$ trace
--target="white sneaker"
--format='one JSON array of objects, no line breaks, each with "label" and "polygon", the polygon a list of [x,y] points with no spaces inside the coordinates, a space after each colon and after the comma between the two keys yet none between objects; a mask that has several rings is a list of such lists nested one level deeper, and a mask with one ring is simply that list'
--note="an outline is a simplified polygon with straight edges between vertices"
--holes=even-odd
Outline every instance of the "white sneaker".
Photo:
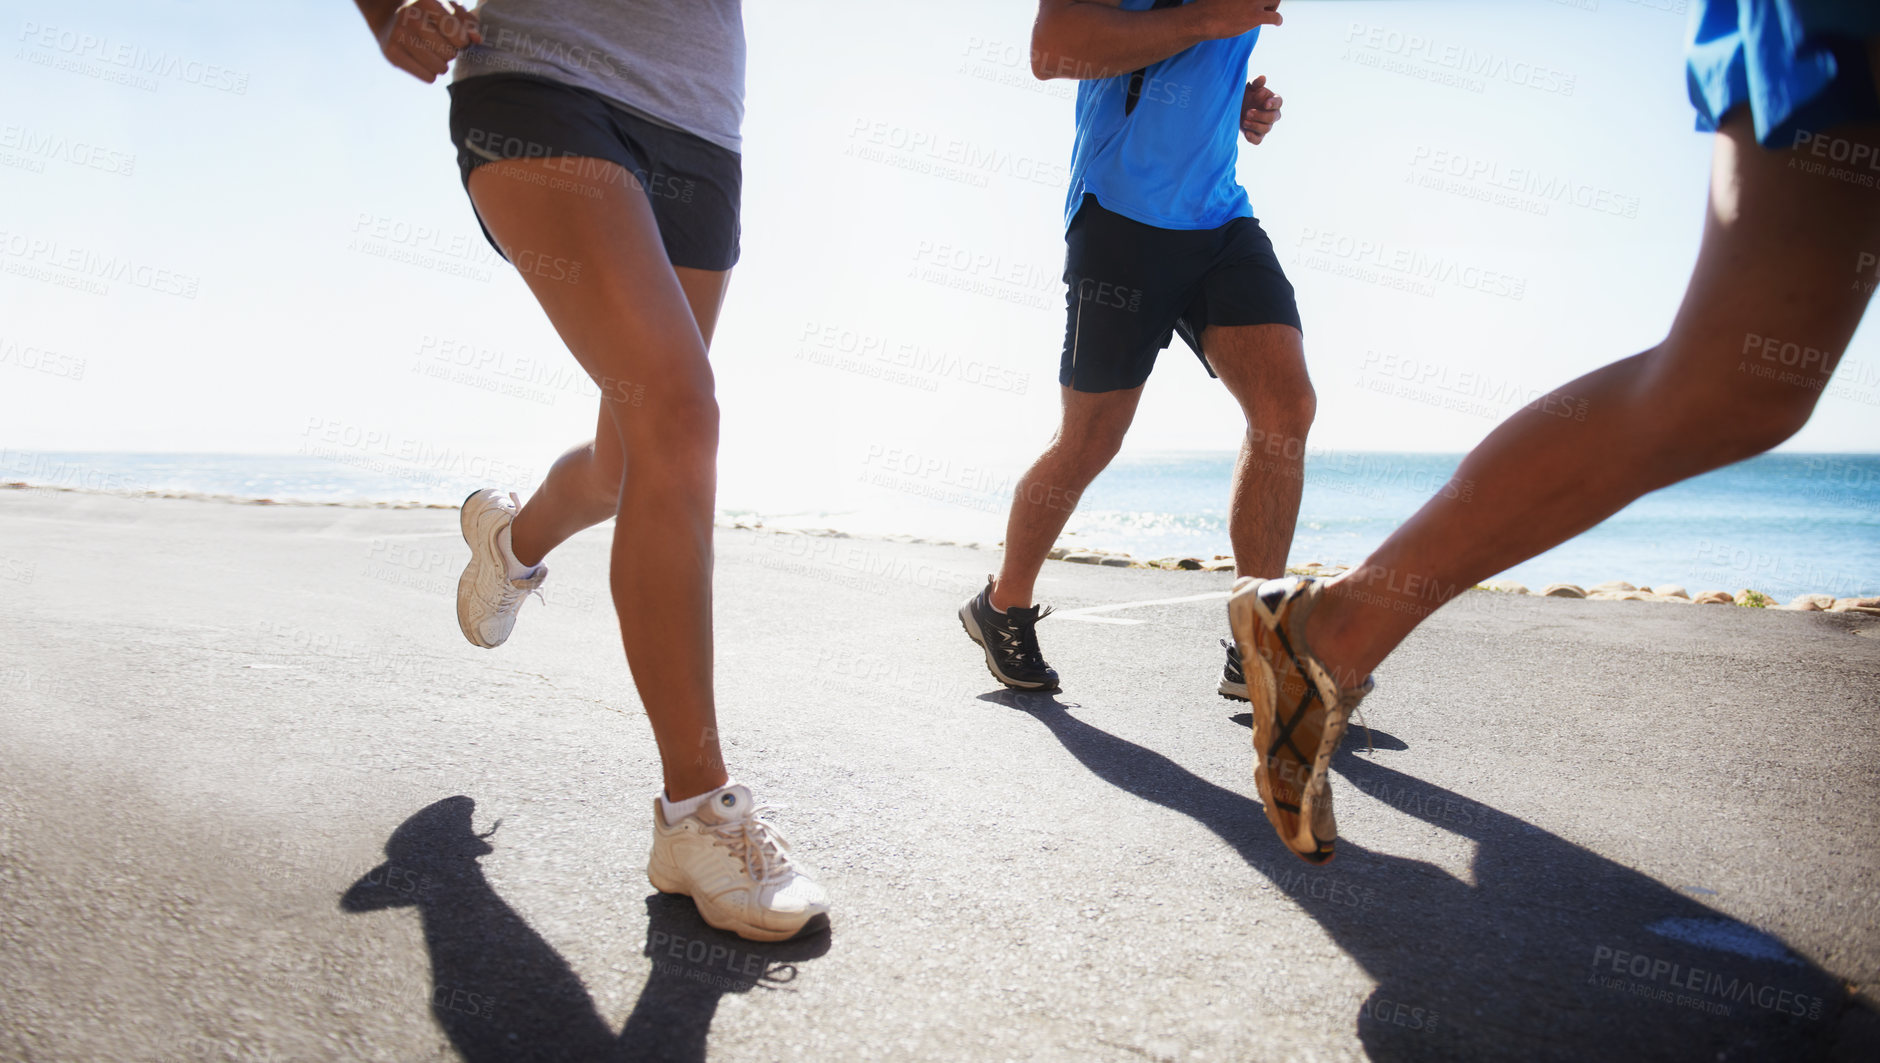
[{"label": "white sneaker", "polygon": [[648,866],[649,882],[661,892],[691,896],[706,923],[756,941],[782,941],[805,931],[813,921],[825,923],[829,905],[825,891],[790,857],[788,841],[765,819],[745,785],[732,785],[723,789],[692,814],[668,825],[658,797],[654,798],[654,839]]},{"label": "white sneaker", "polygon": [[499,533],[510,525],[521,506],[513,493],[505,497],[496,490],[484,489],[472,493],[461,506],[460,525],[472,556],[458,583],[457,613],[462,633],[473,644],[487,649],[501,645],[511,635],[522,601],[539,588],[548,573],[545,565],[537,565],[528,577],[516,580],[508,578],[508,562],[498,540]]}]

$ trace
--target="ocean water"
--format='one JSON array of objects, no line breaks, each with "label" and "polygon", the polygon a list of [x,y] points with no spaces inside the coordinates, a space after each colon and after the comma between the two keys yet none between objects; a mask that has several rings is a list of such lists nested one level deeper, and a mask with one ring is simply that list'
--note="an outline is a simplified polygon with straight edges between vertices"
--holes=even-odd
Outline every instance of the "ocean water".
[{"label": "ocean water", "polygon": [[[1803,592],[1858,596],[1880,593],[1880,455],[1872,454],[1769,454],[1687,481],[1643,498],[1588,532],[1500,575],[1538,589],[1551,582],[1595,583],[1622,579],[1637,585],[1678,583],[1690,590],[1756,588],[1785,602]],[[1226,501],[1233,454],[1160,455],[1116,464],[1085,493],[1071,527],[1077,540],[1094,545],[1118,543],[1138,556],[1227,554]],[[1449,481],[1463,455],[1348,453],[1310,454],[1290,561],[1349,564],[1362,558]]]},{"label": "ocean water", "polygon": [[[1755,588],[1785,602],[1802,592],[1858,596],[1880,594],[1880,454],[1778,454],[1759,457],[1649,495],[1587,533],[1500,575],[1538,589],[1550,582],[1595,583],[1619,578],[1640,585],[1678,583],[1690,590]],[[513,479],[518,470],[479,467],[475,462],[387,456],[65,453],[0,450],[0,481],[132,494],[149,491],[344,504],[406,503],[455,504],[470,490]],[[1226,507],[1232,452],[1152,454],[1119,460],[1084,494],[1064,541],[1151,558],[1175,555],[1207,557],[1229,553]],[[1461,455],[1333,452],[1308,455],[1303,500],[1290,561],[1350,564],[1362,558],[1451,478]],[[898,495],[857,506],[850,498],[788,512],[738,511],[773,523],[997,541],[1010,488],[1000,482],[965,499],[965,507]]]}]

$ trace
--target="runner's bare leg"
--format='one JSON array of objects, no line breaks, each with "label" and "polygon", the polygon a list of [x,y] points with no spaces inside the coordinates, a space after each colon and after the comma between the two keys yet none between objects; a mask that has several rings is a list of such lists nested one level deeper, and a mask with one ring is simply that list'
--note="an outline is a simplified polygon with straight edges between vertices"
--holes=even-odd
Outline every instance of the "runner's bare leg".
[{"label": "runner's bare leg", "polygon": [[1062,387],[1062,420],[1053,441],[1020,479],[1010,510],[1002,562],[989,598],[993,606],[1001,611],[1032,606],[1036,579],[1076,505],[1079,496],[1118,453],[1142,395],[1142,386],[1129,389],[1089,394]]},{"label": "runner's bare leg", "polygon": [[719,416],[705,338],[674,268],[669,264],[646,196],[624,168],[594,159],[575,194],[512,178],[526,168],[554,166],[559,161],[516,159],[482,165],[470,177],[469,190],[479,215],[518,268],[570,351],[602,390],[626,471],[618,494],[611,566],[611,585],[627,659],[661,753],[667,797],[678,801],[713,789],[728,781],[716,732],[712,676],[712,539]]},{"label": "runner's bare leg", "polygon": [[[624,454],[610,404],[601,402],[595,437],[568,450],[553,464],[542,483],[525,502],[511,525],[512,547],[517,560],[526,565],[537,565],[557,546],[580,531],[611,518],[616,514],[624,469]],[[731,272],[711,271],[674,267],[708,352]]]},{"label": "runner's bare leg", "polygon": [[[1695,270],[1668,337],[1655,348],[1591,372],[1503,422],[1462,462],[1450,487],[1431,500],[1360,565],[1327,583],[1325,598],[1308,619],[1307,642],[1344,687],[1372,671],[1430,612],[1454,595],[1595,525],[1650,491],[1763,452],[1792,436],[1809,418],[1870,299],[1864,285],[1855,284],[1858,256],[1880,248],[1880,191],[1800,169],[1803,152],[1764,150],[1755,144],[1747,109],[1738,109],[1716,135],[1709,215]],[[1765,341],[1828,353],[1822,360],[1799,366],[1766,356]],[[1847,126],[1832,132],[1851,141],[1880,146],[1880,126]],[[1558,412],[1585,400],[1585,420]]]},{"label": "runner's bare leg", "polygon": [[1207,327],[1200,337],[1210,365],[1242,408],[1248,427],[1234,472],[1229,513],[1229,531],[1238,575],[1266,579],[1283,575],[1301,502],[1306,438],[1315,415],[1316,397],[1307,372],[1301,332],[1287,324]]}]

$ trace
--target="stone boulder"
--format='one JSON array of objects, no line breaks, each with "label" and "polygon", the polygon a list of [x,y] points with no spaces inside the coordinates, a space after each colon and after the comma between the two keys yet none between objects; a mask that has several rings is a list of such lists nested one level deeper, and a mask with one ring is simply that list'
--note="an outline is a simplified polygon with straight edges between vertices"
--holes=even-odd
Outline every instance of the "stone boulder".
[{"label": "stone boulder", "polygon": [[1694,604],[1735,604],[1735,597],[1726,591],[1714,590],[1699,593],[1692,600]]},{"label": "stone boulder", "polygon": [[1665,584],[1655,588],[1654,593],[1662,597],[1685,599],[1688,600],[1690,596],[1687,590],[1683,586],[1675,584]]},{"label": "stone boulder", "polygon": [[1626,581],[1619,580],[1603,582],[1586,589],[1589,595],[1597,593],[1614,593],[1633,592],[1640,589]]},{"label": "stone boulder", "polygon": [[1817,594],[1803,594],[1793,599],[1785,608],[1797,611],[1825,611],[1832,610],[1837,603],[1833,595]]},{"label": "stone boulder", "polygon": [[1201,570],[1213,572],[1226,571],[1231,572],[1236,568],[1234,558],[1219,558],[1202,563]]},{"label": "stone boulder", "polygon": [[1745,588],[1738,591],[1733,600],[1736,605],[1744,607],[1759,608],[1765,608],[1775,605],[1774,600],[1761,592],[1751,589]]},{"label": "stone boulder", "polygon": [[1870,597],[1866,598],[1838,598],[1830,610],[1836,612],[1851,612],[1869,615],[1880,615],[1880,597]]},{"label": "stone boulder", "polygon": [[1577,599],[1586,597],[1586,591],[1577,585],[1560,583],[1548,585],[1542,592],[1542,596],[1550,597],[1573,598]]}]

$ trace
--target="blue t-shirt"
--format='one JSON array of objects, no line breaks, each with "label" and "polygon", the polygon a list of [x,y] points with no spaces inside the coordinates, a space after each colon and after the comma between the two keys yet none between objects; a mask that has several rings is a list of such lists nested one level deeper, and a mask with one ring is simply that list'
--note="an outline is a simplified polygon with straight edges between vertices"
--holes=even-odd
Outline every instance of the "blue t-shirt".
[{"label": "blue t-shirt", "polygon": [[[1131,74],[1079,83],[1075,140],[1065,218],[1067,229],[1087,192],[1093,194],[1104,208],[1146,224],[1167,229],[1211,229],[1253,214],[1247,196],[1235,174],[1246,71],[1259,29],[1240,36],[1203,42],[1146,68],[1139,99],[1132,113],[1124,114]],[[1154,0],[1123,0],[1126,11],[1148,9]]]}]

